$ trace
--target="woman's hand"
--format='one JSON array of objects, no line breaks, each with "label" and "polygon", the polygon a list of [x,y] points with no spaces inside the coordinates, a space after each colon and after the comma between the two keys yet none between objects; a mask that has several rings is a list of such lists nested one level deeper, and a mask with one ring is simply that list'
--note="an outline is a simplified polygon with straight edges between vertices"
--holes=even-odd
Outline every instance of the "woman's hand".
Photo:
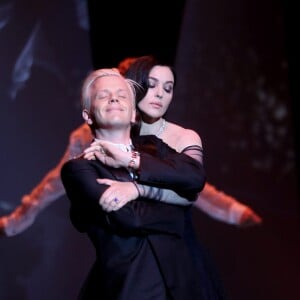
[{"label": "woman's hand", "polygon": [[139,197],[139,193],[134,183],[132,182],[121,182],[108,179],[97,179],[98,184],[102,184],[109,185],[109,188],[105,190],[100,199],[99,198],[99,203],[104,211],[110,212],[111,211],[115,211],[119,209],[129,202]]},{"label": "woman's hand", "polygon": [[82,156],[86,159],[90,160],[97,159],[103,163],[104,164],[108,166],[116,168],[123,167],[127,167],[131,158],[131,152],[126,152],[120,149],[115,145],[106,141],[94,141],[89,147],[84,150],[84,155]]}]

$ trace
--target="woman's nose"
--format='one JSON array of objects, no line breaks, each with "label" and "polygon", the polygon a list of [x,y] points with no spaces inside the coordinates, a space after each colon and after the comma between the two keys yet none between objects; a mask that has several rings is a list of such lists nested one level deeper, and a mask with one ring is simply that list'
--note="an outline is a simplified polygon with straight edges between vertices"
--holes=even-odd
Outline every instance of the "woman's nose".
[{"label": "woman's nose", "polygon": [[156,91],[156,97],[160,99],[163,97],[163,90],[161,88],[157,88]]},{"label": "woman's nose", "polygon": [[155,93],[156,92],[155,96],[159,99],[162,99],[164,94],[164,91],[163,86],[162,86],[158,84],[156,87]]}]

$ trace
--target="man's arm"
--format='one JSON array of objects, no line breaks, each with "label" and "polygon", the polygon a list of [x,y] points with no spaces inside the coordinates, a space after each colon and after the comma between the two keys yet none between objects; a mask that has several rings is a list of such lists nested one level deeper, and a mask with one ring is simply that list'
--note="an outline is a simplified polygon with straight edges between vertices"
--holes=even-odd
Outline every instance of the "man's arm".
[{"label": "man's arm", "polygon": [[[71,220],[76,229],[82,232],[87,231],[90,226],[100,226],[118,233],[139,235],[142,234],[158,232],[166,234],[172,234],[181,235],[183,228],[183,217],[184,211],[181,207],[174,205],[170,205],[160,202],[149,201],[147,198],[138,198],[138,201],[131,201],[117,211],[106,213],[99,204],[99,200],[101,196],[107,188],[105,184],[100,184],[95,180],[98,178],[106,178],[116,180],[114,174],[114,170],[109,170],[104,167],[98,161],[76,160],[72,160],[63,165],[61,176],[69,199],[71,203]],[[124,173],[130,181],[130,178],[126,171]]]},{"label": "man's arm", "polygon": [[196,208],[201,210],[206,213],[213,218],[228,224],[231,224],[243,227],[258,225],[262,223],[262,218],[257,214],[248,206],[241,203],[236,199],[228,195],[223,192],[218,190],[213,186],[207,183],[206,184],[203,190],[198,196],[197,200],[193,203]]},{"label": "man's arm", "polygon": [[70,133],[69,142],[64,154],[57,165],[47,173],[39,183],[34,187],[30,193],[23,196],[20,205],[15,208],[15,210],[8,215],[0,217],[0,234],[7,236],[13,236],[23,232],[32,225],[39,214],[51,204],[65,194],[65,191],[60,178],[60,173],[62,165],[71,158],[80,155],[89,144],[92,138],[89,127],[85,123]]}]

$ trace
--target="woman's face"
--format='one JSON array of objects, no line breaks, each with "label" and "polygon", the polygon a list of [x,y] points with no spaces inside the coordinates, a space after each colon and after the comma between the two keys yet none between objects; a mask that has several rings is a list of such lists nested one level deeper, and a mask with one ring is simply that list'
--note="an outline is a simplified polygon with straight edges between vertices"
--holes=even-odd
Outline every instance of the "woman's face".
[{"label": "woman's face", "polygon": [[158,66],[153,67],[149,73],[148,84],[148,89],[146,94],[144,98],[138,103],[138,107],[142,114],[142,117],[144,121],[154,122],[163,116],[166,112],[168,108],[173,96],[174,78],[173,74],[169,67],[165,66]]}]

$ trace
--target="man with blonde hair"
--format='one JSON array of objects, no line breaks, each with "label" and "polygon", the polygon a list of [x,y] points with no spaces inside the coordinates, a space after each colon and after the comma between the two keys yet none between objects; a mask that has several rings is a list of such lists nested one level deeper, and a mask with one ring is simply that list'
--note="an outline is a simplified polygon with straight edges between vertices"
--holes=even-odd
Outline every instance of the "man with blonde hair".
[{"label": "man with blonde hair", "polygon": [[[81,291],[80,299],[129,299],[134,300],[201,299],[200,285],[185,241],[183,237],[185,214],[187,205],[175,205],[156,200],[144,195],[141,186],[149,185],[172,190],[189,202],[193,202],[205,183],[205,171],[200,163],[186,155],[177,153],[155,136],[131,136],[131,127],[135,119],[135,102],[132,84],[113,68],[93,71],[84,82],[82,90],[82,116],[92,131],[97,144],[89,148],[82,156],[68,161],[62,167],[61,178],[70,202],[70,215],[72,223],[77,230],[88,235],[96,250],[96,261]],[[113,187],[105,183],[105,179],[120,182]]]}]

